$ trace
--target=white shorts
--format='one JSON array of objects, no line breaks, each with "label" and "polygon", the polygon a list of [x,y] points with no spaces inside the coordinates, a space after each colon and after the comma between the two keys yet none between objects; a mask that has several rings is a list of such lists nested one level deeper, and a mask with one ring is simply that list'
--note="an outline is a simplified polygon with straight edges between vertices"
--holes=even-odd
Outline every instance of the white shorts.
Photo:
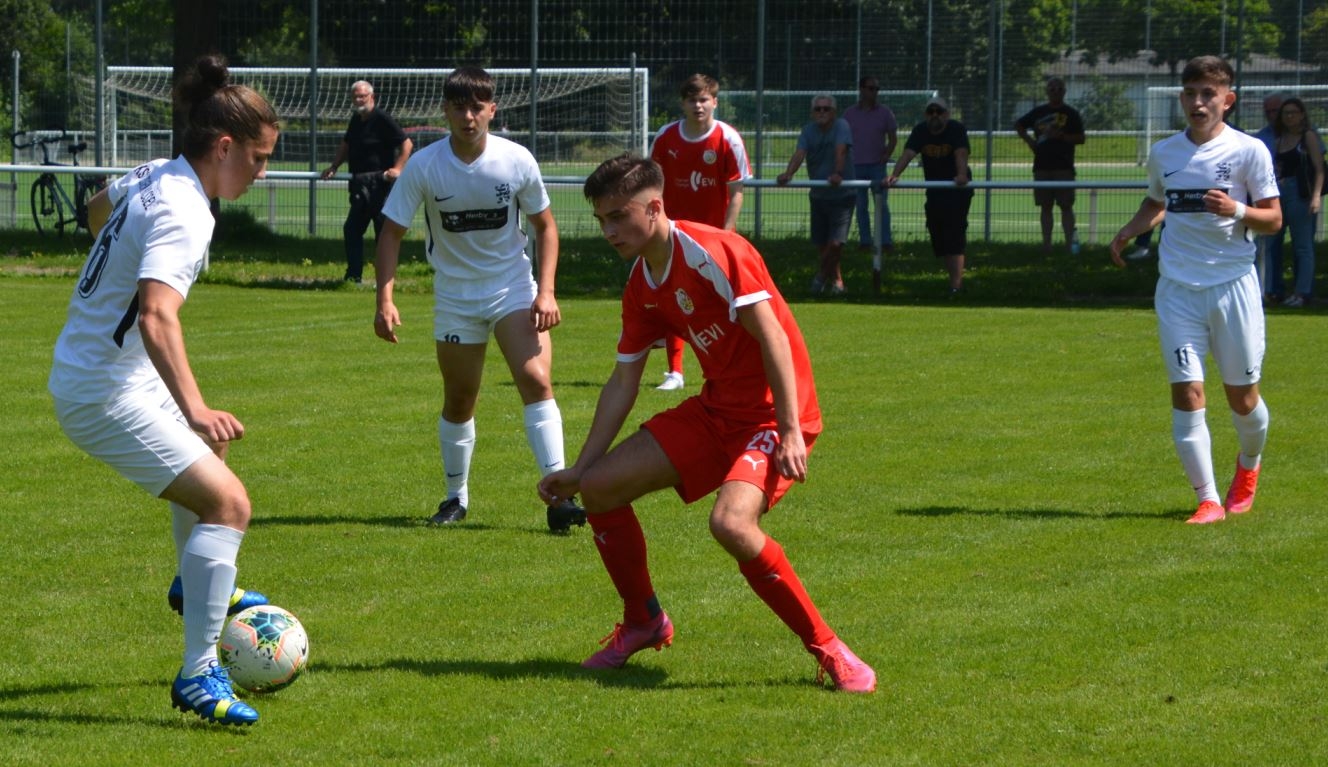
[{"label": "white shorts", "polygon": [[535,282],[531,279],[511,285],[485,298],[466,301],[455,299],[435,299],[434,325],[435,340],[442,342],[469,344],[486,343],[498,321],[512,313],[521,311],[528,312],[533,304],[536,296]]},{"label": "white shorts", "polygon": [[1211,351],[1224,384],[1236,386],[1255,384],[1260,380],[1262,362],[1265,352],[1265,325],[1258,279],[1252,268],[1246,275],[1227,283],[1207,288],[1193,289],[1166,278],[1159,279],[1155,294],[1155,306],[1158,318],[1160,344],[1170,383],[1204,381],[1204,356]]},{"label": "white shorts", "polygon": [[154,388],[126,393],[107,403],[76,403],[55,398],[56,415],[62,430],[74,444],[89,455],[102,461],[155,497],[159,497],[176,478],[197,461],[212,452],[206,442],[188,426],[178,406],[163,383]]}]

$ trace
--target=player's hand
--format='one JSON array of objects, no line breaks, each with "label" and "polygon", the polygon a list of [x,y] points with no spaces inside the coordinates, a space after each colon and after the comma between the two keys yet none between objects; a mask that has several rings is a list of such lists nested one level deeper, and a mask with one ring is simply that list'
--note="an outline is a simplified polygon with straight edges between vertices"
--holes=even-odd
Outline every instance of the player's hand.
[{"label": "player's hand", "polygon": [[186,419],[191,429],[198,433],[208,442],[212,444],[224,443],[242,438],[244,431],[242,423],[232,414],[228,412],[204,407],[199,412],[190,414]]},{"label": "player's hand", "polygon": [[1123,228],[1112,240],[1109,245],[1109,250],[1113,263],[1120,268],[1126,268],[1126,263],[1122,256],[1123,251],[1134,238],[1127,235]]},{"label": "player's hand", "polygon": [[554,472],[542,478],[536,487],[540,497],[546,505],[555,505],[575,496],[580,490],[580,476],[574,469],[570,468]]},{"label": "player's hand", "polygon": [[1208,189],[1203,198],[1206,212],[1229,218],[1234,216],[1237,202],[1220,189]]},{"label": "player's hand", "polygon": [[799,482],[805,482],[807,477],[807,450],[803,436],[800,430],[795,429],[781,435],[773,457],[776,468],[784,478],[793,479]]},{"label": "player's hand", "polygon": [[374,329],[377,336],[393,344],[398,343],[398,339],[395,328],[401,325],[401,319],[394,303],[389,302],[379,307],[374,320]]},{"label": "player's hand", "polygon": [[530,309],[530,319],[537,332],[547,331],[561,323],[561,312],[552,291],[538,293]]}]

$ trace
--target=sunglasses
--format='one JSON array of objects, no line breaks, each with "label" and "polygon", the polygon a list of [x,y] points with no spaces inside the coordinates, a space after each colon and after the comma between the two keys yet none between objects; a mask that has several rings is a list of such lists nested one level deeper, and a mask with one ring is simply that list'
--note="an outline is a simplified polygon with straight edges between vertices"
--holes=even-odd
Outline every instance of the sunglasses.
[{"label": "sunglasses", "polygon": [[925,112],[926,115],[940,115],[945,113],[945,110],[939,107],[928,107]]},{"label": "sunglasses", "polygon": [[864,90],[875,91],[879,91],[879,86],[860,86],[860,89]]},{"label": "sunglasses", "polygon": [[827,112],[831,111],[834,107],[823,105],[813,106],[812,111],[817,112]]}]

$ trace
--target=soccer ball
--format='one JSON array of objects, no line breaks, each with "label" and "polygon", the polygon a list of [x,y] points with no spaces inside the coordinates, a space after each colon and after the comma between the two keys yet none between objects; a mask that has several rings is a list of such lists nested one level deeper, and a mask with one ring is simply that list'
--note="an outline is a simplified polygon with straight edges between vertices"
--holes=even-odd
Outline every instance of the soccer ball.
[{"label": "soccer ball", "polygon": [[263,605],[245,609],[232,618],[222,633],[218,648],[221,664],[227,668],[232,681],[246,690],[253,692],[272,692],[288,686],[296,680],[308,663],[309,642],[304,628],[296,616],[284,609],[273,605]]}]

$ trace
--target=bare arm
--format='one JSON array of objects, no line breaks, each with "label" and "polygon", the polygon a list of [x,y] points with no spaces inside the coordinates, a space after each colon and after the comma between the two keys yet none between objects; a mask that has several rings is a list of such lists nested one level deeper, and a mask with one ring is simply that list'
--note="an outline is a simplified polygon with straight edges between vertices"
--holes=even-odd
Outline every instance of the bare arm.
[{"label": "bare arm", "polygon": [[788,183],[801,166],[806,156],[806,150],[797,148],[791,157],[784,173],[779,174],[776,179],[778,185],[784,185]]},{"label": "bare arm", "polygon": [[1161,202],[1145,196],[1134,216],[1121,229],[1112,240],[1109,247],[1113,262],[1118,268],[1126,265],[1121,255],[1125,248],[1137,237],[1156,228],[1163,220],[1165,216],[1165,205]]},{"label": "bare arm", "polygon": [[1323,187],[1325,168],[1324,154],[1321,144],[1316,135],[1313,131],[1307,131],[1308,139],[1304,142],[1311,165],[1310,212],[1317,215],[1321,208],[1321,191]]},{"label": "bare arm", "polygon": [[737,222],[743,202],[743,182],[740,180],[728,183],[729,197],[729,202],[725,212],[724,223],[723,228],[730,231],[735,231]]},{"label": "bare arm", "polygon": [[633,362],[618,362],[600,393],[590,429],[575,463],[569,468],[546,475],[538,485],[538,491],[544,501],[551,504],[576,495],[580,490],[580,480],[585,471],[608,452],[635,404],[648,355],[643,355]]},{"label": "bare arm", "polygon": [[738,321],[757,341],[760,346],[767,379],[771,389],[780,441],[773,458],[782,476],[804,482],[807,475],[807,452],[799,418],[797,385],[789,339],[767,300],[738,309]]},{"label": "bare arm", "polygon": [[413,141],[407,137],[398,148],[397,153],[396,160],[393,167],[384,171],[384,177],[390,180],[398,177],[404,168],[406,163],[411,155],[413,150]]},{"label": "bare arm", "polygon": [[331,164],[321,172],[321,178],[325,180],[329,179],[336,173],[338,168],[344,163],[348,155],[349,149],[348,143],[343,139],[340,143]]},{"label": "bare arm", "polygon": [[395,330],[401,323],[400,316],[394,303],[394,284],[399,258],[400,245],[408,229],[390,219],[385,218],[383,228],[377,241],[375,256],[375,278],[377,285],[377,309],[374,321],[375,333],[381,338],[392,343],[399,342]]},{"label": "bare arm", "polygon": [[178,291],[162,282],[145,278],[138,283],[139,312],[138,325],[145,349],[154,366],[176,402],[190,427],[211,443],[223,443],[243,437],[243,426],[233,414],[207,407],[188,361],[178,312],[185,299]]},{"label": "bare arm", "polygon": [[882,159],[883,162],[888,162],[893,155],[898,143],[898,135],[897,130],[890,130],[886,132],[886,143]]},{"label": "bare arm", "polygon": [[555,294],[556,273],[559,254],[559,232],[550,206],[539,213],[528,216],[528,221],[534,230],[537,247],[537,296],[531,307],[531,319],[537,331],[549,330],[560,323],[561,317]]},{"label": "bare arm", "polygon": [[969,149],[955,149],[956,172],[955,183],[959,186],[964,186],[968,184],[970,180],[970,176],[968,163],[969,157]]},{"label": "bare arm", "polygon": [[904,171],[918,152],[914,150],[906,148],[895,165],[887,181],[888,186],[894,186]]}]

